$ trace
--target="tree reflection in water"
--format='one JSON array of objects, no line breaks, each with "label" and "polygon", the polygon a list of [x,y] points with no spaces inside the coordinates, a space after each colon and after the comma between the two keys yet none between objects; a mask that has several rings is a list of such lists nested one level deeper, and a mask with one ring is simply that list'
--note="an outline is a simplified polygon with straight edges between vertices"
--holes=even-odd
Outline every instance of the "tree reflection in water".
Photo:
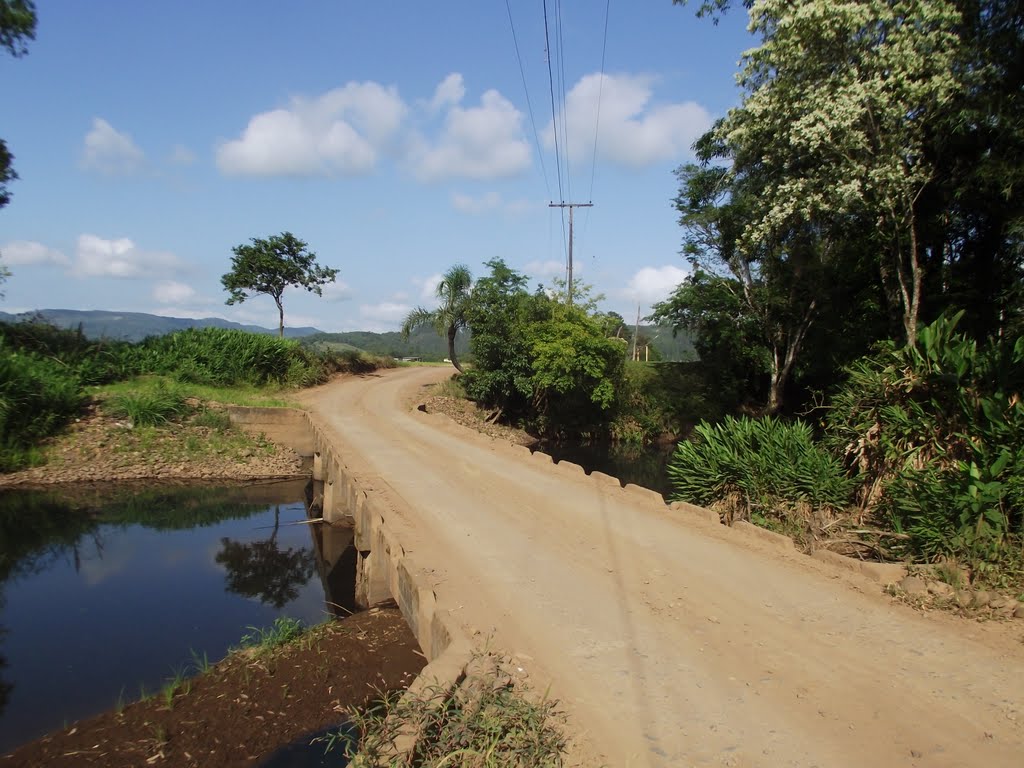
[{"label": "tree reflection in water", "polygon": [[280,524],[280,506],[276,506],[273,531],[269,539],[261,541],[242,542],[227,538],[221,538],[221,549],[215,557],[216,562],[226,568],[227,590],[243,596],[258,598],[261,602],[279,609],[298,597],[298,590],[308,582],[316,570],[316,558],[311,548],[295,548],[279,549],[276,541]]}]

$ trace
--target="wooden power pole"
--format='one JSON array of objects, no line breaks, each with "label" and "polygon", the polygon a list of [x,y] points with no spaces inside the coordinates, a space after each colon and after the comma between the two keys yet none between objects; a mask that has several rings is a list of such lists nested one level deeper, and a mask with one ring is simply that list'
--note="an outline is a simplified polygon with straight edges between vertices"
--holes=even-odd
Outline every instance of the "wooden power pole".
[{"label": "wooden power pole", "polygon": [[573,209],[580,207],[593,207],[592,201],[585,204],[579,203],[571,203],[561,202],[557,204],[552,202],[548,207],[569,208],[569,227],[568,250],[568,278],[567,285],[568,303],[571,307],[573,299]]}]

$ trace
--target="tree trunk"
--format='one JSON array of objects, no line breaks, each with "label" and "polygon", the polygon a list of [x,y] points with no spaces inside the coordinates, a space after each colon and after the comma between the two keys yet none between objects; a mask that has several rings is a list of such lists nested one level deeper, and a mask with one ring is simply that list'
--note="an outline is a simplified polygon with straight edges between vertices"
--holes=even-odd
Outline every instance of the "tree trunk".
[{"label": "tree trunk", "polygon": [[810,302],[800,323],[786,337],[784,358],[778,344],[773,344],[772,357],[772,365],[770,377],[769,399],[765,411],[765,415],[774,415],[781,409],[784,401],[785,388],[807,333],[813,321],[817,303],[816,299]]},{"label": "tree trunk", "polygon": [[280,297],[274,297],[277,306],[279,311],[279,338],[283,338],[284,324],[284,318],[283,305],[281,301]]},{"label": "tree trunk", "polygon": [[455,348],[455,343],[457,332],[456,326],[452,325],[448,327],[448,345],[449,357],[453,365],[460,373],[464,372],[462,367],[457,359]]}]

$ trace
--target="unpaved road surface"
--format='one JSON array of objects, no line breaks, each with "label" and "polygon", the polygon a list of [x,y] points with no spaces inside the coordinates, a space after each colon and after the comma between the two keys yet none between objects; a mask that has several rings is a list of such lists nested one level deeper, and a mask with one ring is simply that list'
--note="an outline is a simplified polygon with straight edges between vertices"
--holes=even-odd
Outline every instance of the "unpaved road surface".
[{"label": "unpaved road surface", "polygon": [[336,382],[308,393],[307,404],[336,438],[344,462],[390,502],[405,549],[428,568],[439,602],[479,642],[516,654],[535,683],[548,684],[565,705],[579,739],[574,755],[579,764],[618,766],[974,766],[1024,766],[1024,629],[1021,624],[980,624],[944,615],[922,615],[888,600],[877,585],[832,571],[806,557],[747,543],[734,533],[635,501],[625,492],[582,476],[575,478],[522,452],[410,407],[423,387],[448,375],[446,370],[414,368]]}]

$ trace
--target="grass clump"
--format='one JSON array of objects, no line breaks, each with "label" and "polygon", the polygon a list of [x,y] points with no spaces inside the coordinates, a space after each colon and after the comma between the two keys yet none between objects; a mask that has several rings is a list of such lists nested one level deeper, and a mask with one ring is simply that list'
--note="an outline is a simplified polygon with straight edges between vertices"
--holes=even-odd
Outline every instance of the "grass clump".
[{"label": "grass clump", "polygon": [[190,409],[184,396],[176,390],[161,386],[150,390],[127,392],[112,396],[105,404],[105,410],[117,417],[128,419],[134,426],[160,426],[180,419],[188,413]]},{"label": "grass clump", "polygon": [[249,633],[243,636],[240,642],[241,649],[252,649],[258,652],[266,652],[287,644],[300,637],[307,630],[302,621],[288,617],[278,617],[269,628],[248,627]]},{"label": "grass clump", "polygon": [[[413,766],[420,768],[441,768],[445,766],[461,766],[465,768],[561,768],[566,744],[562,731],[564,716],[557,710],[556,702],[547,699],[533,700],[528,691],[518,689],[495,670],[472,675],[453,691],[440,688],[428,689],[417,695],[391,694],[369,710],[349,712],[350,726],[323,739],[328,750],[341,744],[353,768]],[[416,736],[411,754],[398,754],[395,743],[410,735]]]}]

